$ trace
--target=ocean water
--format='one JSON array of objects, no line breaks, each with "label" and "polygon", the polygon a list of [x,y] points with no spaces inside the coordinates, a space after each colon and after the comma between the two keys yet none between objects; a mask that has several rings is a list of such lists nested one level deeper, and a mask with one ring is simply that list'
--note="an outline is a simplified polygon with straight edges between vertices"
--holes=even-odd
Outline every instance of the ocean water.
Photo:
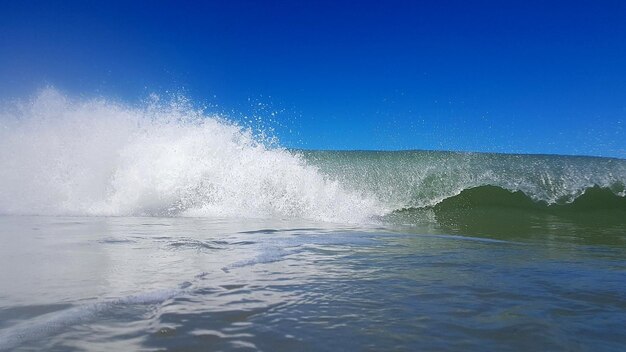
[{"label": "ocean water", "polygon": [[154,98],[138,108],[99,99],[72,99],[50,88],[28,101],[4,106],[0,122],[0,351],[218,350],[311,351],[361,350],[480,351],[488,350],[623,351],[626,345],[626,160],[587,157],[412,151],[391,152],[286,150],[262,133],[194,109],[184,100],[161,102]]}]

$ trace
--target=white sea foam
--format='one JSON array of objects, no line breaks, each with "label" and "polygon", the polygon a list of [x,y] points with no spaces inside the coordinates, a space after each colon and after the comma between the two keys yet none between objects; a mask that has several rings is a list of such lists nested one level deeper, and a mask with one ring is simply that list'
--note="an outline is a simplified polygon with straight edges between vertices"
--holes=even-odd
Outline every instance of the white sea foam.
[{"label": "white sea foam", "polygon": [[208,115],[192,108],[181,99],[165,104],[154,99],[140,107],[131,107],[101,99],[79,100],[70,99],[54,89],[45,89],[29,102],[5,107],[0,120],[0,214],[90,215],[219,216],[255,217],[299,217],[326,221],[355,222],[386,211],[372,198],[350,191],[303,161],[301,157],[283,149],[269,146],[250,131],[217,116]]}]

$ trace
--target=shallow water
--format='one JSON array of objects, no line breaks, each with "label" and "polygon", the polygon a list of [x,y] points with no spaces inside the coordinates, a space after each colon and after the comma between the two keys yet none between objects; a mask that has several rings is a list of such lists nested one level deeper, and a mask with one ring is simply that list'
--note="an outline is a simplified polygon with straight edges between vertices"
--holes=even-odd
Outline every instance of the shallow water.
[{"label": "shallow water", "polygon": [[59,217],[2,216],[0,226],[0,350],[48,351],[109,350],[310,350],[520,350],[620,351],[626,346],[623,328],[626,318],[626,248],[618,243],[592,243],[551,236],[541,238],[517,236],[501,239],[438,234],[420,235],[374,225],[357,227],[300,220],[209,218]]}]

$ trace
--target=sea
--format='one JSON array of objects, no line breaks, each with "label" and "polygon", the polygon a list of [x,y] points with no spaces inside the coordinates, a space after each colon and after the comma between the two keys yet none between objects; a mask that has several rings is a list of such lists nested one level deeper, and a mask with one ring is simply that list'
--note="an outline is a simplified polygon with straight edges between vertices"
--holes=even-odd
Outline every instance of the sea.
[{"label": "sea", "polygon": [[105,99],[69,98],[55,89],[45,89],[31,99],[5,104],[0,113],[0,351],[590,351],[625,351],[626,339],[626,160],[617,158],[429,151],[330,151],[286,149],[264,133],[191,107],[185,99],[162,101],[154,97],[136,107]]}]

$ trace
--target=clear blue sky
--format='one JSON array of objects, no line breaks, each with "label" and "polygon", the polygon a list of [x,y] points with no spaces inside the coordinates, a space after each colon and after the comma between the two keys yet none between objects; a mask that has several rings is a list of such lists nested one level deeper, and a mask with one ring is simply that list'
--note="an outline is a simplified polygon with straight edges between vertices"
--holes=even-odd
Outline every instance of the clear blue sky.
[{"label": "clear blue sky", "polygon": [[134,103],[152,92],[181,91],[199,104],[215,104],[220,111],[234,111],[235,119],[242,114],[258,114],[270,121],[270,113],[276,111],[277,133],[285,146],[318,149],[437,149],[537,153],[584,154],[626,157],[626,1],[379,1],[358,3],[350,1],[240,1],[230,0],[199,5],[191,1],[147,1],[130,4],[105,1],[60,1],[56,2],[8,1],[0,2],[0,98],[31,96],[36,89],[50,84],[73,95],[102,95]]}]

